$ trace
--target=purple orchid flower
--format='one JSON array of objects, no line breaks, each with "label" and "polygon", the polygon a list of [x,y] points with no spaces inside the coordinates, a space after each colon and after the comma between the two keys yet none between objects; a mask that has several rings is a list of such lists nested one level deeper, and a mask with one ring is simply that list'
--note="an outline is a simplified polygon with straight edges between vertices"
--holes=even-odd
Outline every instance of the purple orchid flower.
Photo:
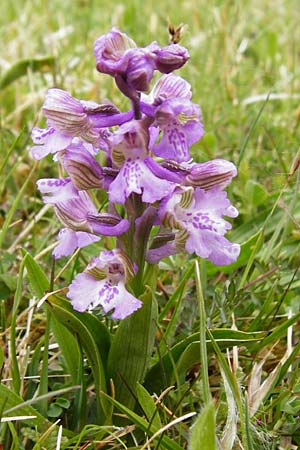
[{"label": "purple orchid flower", "polygon": [[[156,156],[175,161],[179,163],[189,161],[190,157],[189,146],[198,141],[204,134],[200,107],[190,101],[192,93],[190,84],[185,81],[181,77],[171,74],[163,76],[159,79],[148,96],[143,95],[140,104],[141,111],[149,117],[155,120],[150,128],[151,142],[151,148]],[[155,144],[155,140],[159,137],[159,129],[163,132],[159,143]]]},{"label": "purple orchid flower", "polygon": [[161,257],[176,253],[184,248],[189,253],[194,253],[203,258],[207,258],[216,265],[226,265],[231,263],[236,260],[240,252],[240,246],[227,240],[224,236],[227,230],[231,229],[231,224],[223,219],[223,215],[230,217],[235,217],[239,214],[227,198],[226,193],[217,187],[207,191],[198,188],[194,190],[195,189],[191,188],[177,188],[175,192],[161,202],[158,214],[163,225],[171,230],[175,230],[175,234],[174,239],[168,238],[166,243],[156,248],[149,250],[148,256],[148,260],[153,263],[158,261]]},{"label": "purple orchid flower", "polygon": [[109,187],[109,198],[112,203],[125,203],[126,198],[133,192],[142,196],[142,201],[146,203],[154,203],[155,201],[160,200],[174,190],[175,186],[173,182],[157,177],[154,173],[152,168],[157,165],[148,154],[148,150],[149,136],[147,128],[142,121],[131,121],[130,123],[120,126],[112,138],[112,160],[116,166],[120,167],[119,173]]},{"label": "purple orchid flower", "polygon": [[145,48],[137,47],[134,41],[128,37],[125,33],[120,32],[117,28],[113,28],[110,32],[100,37],[95,41],[94,48],[94,52],[96,60],[96,66],[98,71],[115,77],[118,86],[126,96],[133,98],[135,96],[134,92],[146,92],[149,88],[149,84],[153,76],[154,70],[158,70],[164,73],[168,73],[181,67],[188,60],[189,56],[188,51],[180,45],[174,44],[162,48],[155,42],[153,42]]},{"label": "purple orchid flower", "polygon": [[173,98],[164,102],[156,108],[155,115],[155,125],[159,126],[163,133],[160,142],[154,146],[153,150],[154,154],[160,157],[178,162],[185,162],[190,160],[189,146],[197,141],[203,136],[204,132],[203,126],[201,120],[201,111],[199,106],[190,102],[189,100]]},{"label": "purple orchid flower", "polygon": [[123,319],[138,309],[142,306],[142,302],[127,291],[125,285],[134,272],[132,265],[124,254],[120,250],[116,249],[111,251],[102,251],[99,256],[94,258],[83,273],[77,275],[69,287],[69,291],[67,297],[71,299],[71,303],[74,309],[81,312],[93,309],[101,305],[105,313],[114,309],[112,316],[113,319]]}]

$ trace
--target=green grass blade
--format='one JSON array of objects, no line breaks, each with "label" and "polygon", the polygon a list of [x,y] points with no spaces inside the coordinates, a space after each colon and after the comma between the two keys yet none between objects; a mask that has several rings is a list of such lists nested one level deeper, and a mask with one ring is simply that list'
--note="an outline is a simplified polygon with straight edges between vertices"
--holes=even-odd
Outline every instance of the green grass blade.
[{"label": "green grass blade", "polygon": [[162,427],[162,426],[158,410],[158,408],[155,403],[153,399],[147,390],[139,383],[137,383],[136,390],[138,401],[144,412],[149,422],[149,423],[153,424],[154,427],[158,429]]},{"label": "green grass blade", "polygon": [[[107,399],[121,412],[127,415],[127,417],[131,419],[135,424],[149,436],[151,437],[154,433],[158,431],[153,424],[151,425],[144,419],[130,409],[125,406],[116,400],[104,394]],[[166,436],[158,436],[156,440],[159,440],[162,447],[168,450],[183,450],[183,448],[173,440]]]},{"label": "green grass blade", "polygon": [[200,341],[199,345],[201,368],[201,375],[203,387],[203,394],[204,402],[207,406],[209,404],[211,399],[209,383],[208,372],[208,362],[206,340],[206,315],[204,299],[200,275],[199,265],[197,260],[195,260],[195,277],[198,303],[200,319],[199,330],[199,335]]},{"label": "green grass blade", "polygon": [[245,138],[242,144],[239,156],[237,163],[237,167],[239,167],[244,157],[245,152],[250,138],[260,117],[262,114],[265,107],[268,102],[270,93],[269,94],[256,115],[249,128],[249,130],[245,137]]},{"label": "green grass blade", "polygon": [[37,161],[32,168],[24,183],[21,188],[14,201],[7,215],[1,230],[0,235],[0,248],[2,248],[5,238],[12,220],[21,200],[23,197],[27,186],[37,168]]},{"label": "green grass blade", "polygon": [[10,330],[10,355],[11,361],[12,381],[14,392],[19,395],[20,393],[21,382],[20,377],[20,373],[17,354],[16,343],[16,323],[18,310],[22,295],[22,285],[23,281],[24,269],[26,262],[26,257],[25,255],[20,266],[19,274],[17,282],[17,286],[14,298],[11,321]]}]

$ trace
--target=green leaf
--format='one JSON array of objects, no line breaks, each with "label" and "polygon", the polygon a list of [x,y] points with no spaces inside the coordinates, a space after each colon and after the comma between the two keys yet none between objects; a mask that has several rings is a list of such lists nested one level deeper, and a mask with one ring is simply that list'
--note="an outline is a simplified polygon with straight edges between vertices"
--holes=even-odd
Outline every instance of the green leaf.
[{"label": "green leaf", "polygon": [[[47,429],[51,425],[49,421],[39,413],[36,409],[29,405],[21,406],[24,401],[21,397],[16,394],[3,384],[1,382],[0,387],[0,409],[3,417],[7,417],[19,415],[22,416],[35,416],[36,418],[31,421],[42,429]],[[12,413],[5,411],[7,411],[17,406],[17,405],[21,405],[17,410],[17,414],[14,410]]]},{"label": "green leaf", "polygon": [[26,260],[25,264],[27,271],[27,275],[30,283],[30,287],[31,287],[35,295],[40,298],[45,294],[45,292],[49,290],[50,283],[49,283],[48,279],[43,271],[30,254],[24,250],[22,250],[23,255],[26,256]]},{"label": "green leaf", "polygon": [[55,403],[54,403],[50,404],[50,405],[47,413],[49,417],[56,418],[60,416],[63,411],[63,410],[60,406]]},{"label": "green leaf", "polygon": [[[175,345],[158,361],[152,366],[146,377],[145,386],[149,392],[157,392],[171,384],[175,377],[173,363],[176,363],[177,373],[179,377],[185,377],[186,371],[199,361],[200,357],[199,348],[199,333],[195,333]],[[269,332],[259,332],[251,333],[228,329],[214,329],[211,333],[221,349],[234,346],[247,346],[252,345],[256,342],[262,340]],[[212,351],[211,341],[207,336],[207,350]]]},{"label": "green leaf", "polygon": [[62,324],[78,338],[86,354],[93,373],[95,388],[97,395],[99,420],[104,420],[106,415],[108,414],[107,405],[100,394],[100,390],[106,392],[106,386],[105,366],[107,354],[109,350],[110,340],[109,334],[106,327],[94,316],[88,313],[80,313],[74,310],[68,301],[58,296],[50,296],[47,301],[51,314]]},{"label": "green leaf", "polygon": [[144,306],[133,314],[122,321],[119,326],[111,346],[108,361],[108,370],[109,378],[113,379],[116,395],[116,399],[127,406],[133,408],[135,401],[134,395],[137,382],[142,382],[146,373],[153,348],[156,328],[157,312],[157,304],[149,288],[146,291],[141,297]]},{"label": "green leaf", "polygon": [[18,61],[9,68],[3,75],[0,79],[0,89],[3,89],[19,78],[27,74],[28,70],[35,72],[43,72],[41,73],[48,72],[54,70],[55,64],[55,58],[52,56],[47,56],[40,58],[31,58],[23,59]]},{"label": "green leaf", "polygon": [[5,284],[11,292],[14,292],[17,287],[17,281],[15,276],[5,273],[7,274],[4,274],[0,275],[0,282]]},{"label": "green leaf", "polygon": [[73,384],[81,384],[79,375],[80,371],[80,366],[81,354],[77,340],[71,332],[63,325],[60,322],[54,315],[52,315],[51,322],[51,328],[59,345],[61,351]]},{"label": "green leaf", "polygon": [[[71,375],[73,384],[78,384],[78,371],[80,366],[79,361],[81,357],[77,341],[71,333],[66,328],[61,326],[60,322],[53,317],[51,322],[51,326],[64,358],[70,374]],[[30,284],[31,287],[34,293],[37,297],[42,297],[49,288],[49,282],[46,276],[40,267],[29,253],[22,251],[26,256],[26,261],[25,263]]]},{"label": "green leaf", "polygon": [[[110,337],[106,327],[92,314],[75,312],[68,301],[56,295],[50,295],[46,302],[52,315],[52,328],[74,382],[80,382],[80,351],[78,346],[77,339],[81,342],[83,348],[88,358],[93,374],[97,392],[106,391],[106,380],[104,368],[109,350],[110,342]],[[38,297],[42,297],[49,288],[49,282],[45,274],[30,254],[24,251],[23,253],[27,255],[26,262],[27,275],[29,279],[31,288]],[[104,419],[106,408],[99,395],[97,395],[99,418]],[[62,324],[64,329],[60,328]]]},{"label": "green leaf", "polygon": [[67,409],[69,408],[71,403],[70,402],[68,399],[62,397],[58,397],[55,402],[58,405],[62,408]]},{"label": "green leaf", "polygon": [[203,409],[191,429],[191,432],[189,446],[189,450],[216,450],[215,421],[215,410],[213,402],[209,402]]},{"label": "green leaf", "polygon": [[155,428],[160,429],[162,426],[159,414],[158,409],[153,399],[147,390],[139,383],[137,383],[136,390],[138,401],[144,412],[149,422],[154,425]]}]

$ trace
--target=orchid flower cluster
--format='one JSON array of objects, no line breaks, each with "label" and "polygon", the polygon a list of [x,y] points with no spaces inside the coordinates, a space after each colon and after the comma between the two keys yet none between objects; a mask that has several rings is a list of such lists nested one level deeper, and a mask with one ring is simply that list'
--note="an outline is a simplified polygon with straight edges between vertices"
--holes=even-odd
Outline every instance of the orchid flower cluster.
[{"label": "orchid flower cluster", "polygon": [[[208,259],[216,265],[230,264],[239,256],[240,246],[229,241],[223,236],[232,226],[222,216],[236,217],[238,212],[231,204],[224,189],[236,174],[234,163],[221,159],[198,163],[191,160],[190,147],[204,135],[200,107],[191,101],[191,84],[172,72],[183,66],[189,58],[188,50],[175,42],[161,48],[155,41],[143,49],[125,34],[114,27],[110,32],[98,38],[94,46],[97,70],[114,78],[118,88],[131,102],[131,110],[122,112],[112,103],[106,100],[99,104],[92,101],[78,100],[65,91],[57,88],[48,89],[42,110],[47,122],[47,129],[34,128],[32,134],[34,145],[30,150],[32,157],[38,160],[51,153],[66,174],[64,178],[38,180],[37,185],[45,203],[53,205],[56,216],[63,226],[58,235],[58,244],[52,253],[55,259],[71,255],[75,250],[99,241],[102,236],[116,236],[116,248],[103,251],[89,263],[84,272],[77,275],[71,284],[67,295],[76,310],[82,311],[101,306],[105,313],[113,310],[112,319],[123,319],[142,306],[142,302],[137,298],[141,292],[146,267],[159,262],[163,258],[184,251]],[[150,84],[155,71],[161,72],[161,76],[150,91]],[[105,198],[101,207],[96,206],[97,191],[102,191],[101,199]]]}]

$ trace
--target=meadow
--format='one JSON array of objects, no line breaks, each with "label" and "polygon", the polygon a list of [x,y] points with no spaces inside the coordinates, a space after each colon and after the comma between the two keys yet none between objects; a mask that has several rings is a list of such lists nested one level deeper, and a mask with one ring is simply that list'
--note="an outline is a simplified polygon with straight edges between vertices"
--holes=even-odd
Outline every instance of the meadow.
[{"label": "meadow", "polygon": [[[188,0],[178,3],[162,0],[156,4],[138,0],[115,2],[90,0],[42,1],[13,0],[2,5],[0,20],[0,256],[0,450],[128,449],[253,450],[295,450],[300,444],[300,374],[299,370],[300,242],[299,173],[300,77],[300,10],[298,0]],[[227,237],[242,246],[237,262],[221,267],[189,254],[179,254],[163,259],[154,275],[158,316],[150,327],[155,335],[155,345],[150,352],[147,370],[143,369],[139,380],[129,371],[122,388],[112,384],[106,372],[106,360],[110,342],[119,342],[118,356],[125,352],[131,365],[134,336],[128,345],[116,334],[121,322],[104,315],[75,313],[65,305],[63,295],[75,274],[82,271],[95,249],[87,247],[53,264],[51,253],[56,243],[59,223],[51,207],[44,204],[36,186],[38,178],[59,176],[50,155],[37,162],[30,155],[32,127],[46,125],[41,110],[47,89],[55,86],[66,90],[79,99],[99,101],[109,99],[123,111],[128,110],[128,102],[120,94],[112,78],[96,71],[93,50],[94,40],[115,26],[132,37],[140,47],[156,40],[161,46],[169,43],[168,23],[184,24],[180,43],[190,52],[190,61],[177,72],[191,84],[194,102],[201,106],[205,134],[190,150],[196,162],[219,158],[229,159],[237,166],[238,174],[227,188],[228,196],[239,212]],[[103,247],[111,247],[113,238],[105,237]]]}]

